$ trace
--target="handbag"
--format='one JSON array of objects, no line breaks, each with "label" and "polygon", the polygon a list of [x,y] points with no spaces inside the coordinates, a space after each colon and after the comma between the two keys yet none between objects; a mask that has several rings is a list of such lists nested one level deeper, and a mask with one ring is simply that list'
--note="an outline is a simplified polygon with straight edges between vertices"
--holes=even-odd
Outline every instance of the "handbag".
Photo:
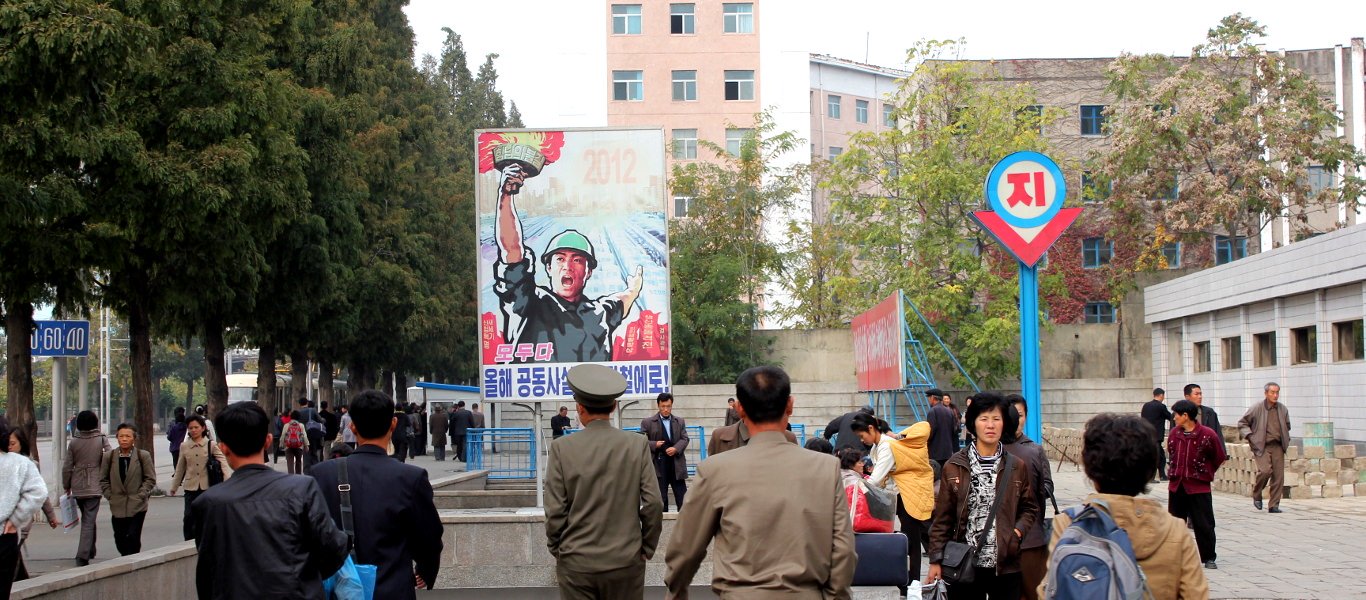
[{"label": "handbag", "polygon": [[329,600],[373,600],[377,577],[377,565],[358,564],[354,560],[354,528],[353,511],[350,496],[351,486],[349,482],[346,456],[335,460],[340,461],[338,469],[338,490],[340,498],[340,509],[342,528],[348,539],[348,544],[352,549],[342,567],[333,577],[338,577],[335,590],[343,589],[341,579],[350,573],[343,573],[349,563],[355,573],[361,589],[360,594],[348,596],[329,595]]},{"label": "handbag", "polygon": [[211,446],[209,447],[205,470],[208,486],[211,487],[223,482],[225,477],[221,462],[214,456]]},{"label": "handbag", "polygon": [[894,498],[888,511],[887,493],[862,481],[845,487],[846,497],[850,510],[850,519],[854,533],[891,533],[893,529],[892,517],[895,513]]},{"label": "handbag", "polygon": [[69,531],[77,526],[80,521],[80,513],[77,499],[67,493],[66,495],[61,496],[59,503],[60,513],[64,531]]},{"label": "handbag", "polygon": [[1003,452],[1004,468],[997,482],[996,494],[984,528],[971,545],[953,540],[947,542],[943,551],[941,566],[943,578],[952,583],[972,583],[975,578],[976,553],[985,543],[987,534],[990,533],[1014,467],[1014,456]]}]

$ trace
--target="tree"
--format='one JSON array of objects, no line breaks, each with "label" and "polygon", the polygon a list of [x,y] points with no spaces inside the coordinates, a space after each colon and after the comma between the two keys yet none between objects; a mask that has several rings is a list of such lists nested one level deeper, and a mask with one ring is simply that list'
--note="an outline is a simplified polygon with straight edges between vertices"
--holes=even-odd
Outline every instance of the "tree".
[{"label": "tree", "polygon": [[[988,385],[994,385],[1003,374],[1018,372],[1018,311],[1015,263],[972,221],[971,212],[985,208],[981,186],[992,164],[1015,150],[1048,150],[1039,128],[1058,117],[1054,111],[1033,112],[1034,98],[1028,87],[997,85],[965,63],[935,60],[941,53],[955,51],[961,42],[923,42],[910,51],[910,61],[919,63],[910,76],[901,81],[892,106],[898,126],[881,132],[852,135],[848,149],[818,173],[821,187],[832,196],[829,222],[812,225],[811,250],[805,253],[803,269],[793,271],[787,283],[802,302],[791,314],[810,326],[827,326],[846,321],[900,289],[920,308],[966,369]],[[932,344],[925,350],[941,369],[953,372],[948,355]],[[909,320],[913,332],[925,339],[929,334],[917,320]],[[1057,290],[1057,276],[1044,274],[1044,288]]]},{"label": "tree", "polygon": [[89,246],[83,223],[92,189],[86,162],[108,154],[127,142],[129,135],[111,101],[119,93],[128,70],[140,57],[150,29],[107,3],[90,0],[37,0],[0,4],[0,104],[5,107],[0,118],[0,196],[5,199],[5,209],[0,211],[0,255],[5,259],[0,271],[0,292],[7,329],[7,413],[10,421],[36,439],[29,337],[33,327],[33,304],[54,301],[61,310],[77,311],[89,290],[88,272]]},{"label": "tree", "polygon": [[804,143],[791,132],[776,133],[771,117],[761,112],[739,146],[738,156],[711,142],[699,142],[714,155],[714,160],[675,166],[670,184],[673,195],[691,197],[687,218],[670,222],[672,352],[675,381],[682,383],[715,383],[732,381],[743,370],[753,365],[770,341],[753,332],[763,315],[762,295],[784,265],[781,249],[764,235],[764,226],[790,209],[794,198],[802,192],[807,175],[800,167],[781,169],[773,165],[779,157]]},{"label": "tree", "polygon": [[[92,234],[107,280],[101,288],[108,302],[128,318],[136,423],[141,431],[152,431],[154,393],[151,368],[152,334],[200,337],[205,350],[206,382],[211,417],[227,403],[224,330],[249,314],[265,267],[264,250],[286,222],[303,209],[308,192],[302,168],[307,158],[294,142],[301,92],[279,60],[299,39],[298,20],[306,3],[296,0],[275,0],[266,2],[213,4],[129,3],[123,11],[156,30],[146,57],[137,63],[115,105],[134,133],[115,155],[86,163],[99,190],[90,209]],[[142,436],[139,444],[150,450],[152,436]]]},{"label": "tree", "polygon": [[[1240,13],[1224,18],[1186,60],[1159,55],[1122,55],[1109,67],[1110,89],[1119,100],[1110,110],[1110,146],[1095,159],[1095,170],[1114,185],[1105,207],[1110,215],[1111,239],[1136,240],[1130,261],[1117,270],[1120,286],[1132,279],[1130,272],[1167,267],[1160,252],[1165,244],[1182,240],[1201,241],[1204,247],[1212,234],[1253,238],[1278,216],[1290,217],[1300,230],[1314,211],[1328,211],[1334,221],[1339,203],[1346,203],[1349,212],[1358,207],[1366,183],[1356,175],[1366,158],[1332,131],[1340,122],[1334,106],[1317,84],[1276,53],[1266,52],[1258,43],[1266,29]],[[1316,185],[1319,176],[1330,176],[1341,169],[1345,174],[1336,185]],[[1185,263],[1210,262],[1205,256]]]}]

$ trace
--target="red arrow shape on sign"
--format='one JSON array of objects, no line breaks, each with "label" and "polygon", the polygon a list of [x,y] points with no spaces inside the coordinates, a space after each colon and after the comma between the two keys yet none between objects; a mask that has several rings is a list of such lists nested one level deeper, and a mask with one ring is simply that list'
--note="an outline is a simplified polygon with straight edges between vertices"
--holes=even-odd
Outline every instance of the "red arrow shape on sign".
[{"label": "red arrow shape on sign", "polygon": [[1078,217],[1083,208],[1062,208],[1056,216],[1045,225],[1028,241],[1013,227],[1009,225],[994,211],[974,211],[973,216],[985,230],[989,233],[1009,252],[1025,265],[1033,267],[1062,234]]}]

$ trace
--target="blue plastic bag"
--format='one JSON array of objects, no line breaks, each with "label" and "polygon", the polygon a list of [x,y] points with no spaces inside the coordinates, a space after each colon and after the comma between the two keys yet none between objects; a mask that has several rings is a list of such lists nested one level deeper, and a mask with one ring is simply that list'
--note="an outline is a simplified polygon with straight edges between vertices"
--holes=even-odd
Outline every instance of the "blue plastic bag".
[{"label": "blue plastic bag", "polygon": [[[377,568],[372,565],[356,565],[349,554],[343,564],[336,573],[324,580],[323,585],[326,598],[330,600],[372,600],[374,593],[374,587]],[[369,585],[366,584],[365,572],[369,574],[368,579]]]}]

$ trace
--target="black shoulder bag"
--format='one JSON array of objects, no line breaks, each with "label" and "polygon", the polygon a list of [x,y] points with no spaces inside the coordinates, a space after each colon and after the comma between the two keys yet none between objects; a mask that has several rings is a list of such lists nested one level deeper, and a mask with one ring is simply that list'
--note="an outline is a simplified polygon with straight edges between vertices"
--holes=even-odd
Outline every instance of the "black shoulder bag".
[{"label": "black shoulder bag", "polygon": [[952,584],[957,583],[972,583],[975,578],[976,553],[985,545],[986,536],[990,533],[1014,468],[1014,458],[1008,453],[1003,453],[1002,459],[1005,463],[1003,471],[998,478],[995,497],[984,528],[972,544],[951,540],[946,543],[943,553],[941,565],[943,578]]},{"label": "black shoulder bag", "polygon": [[208,487],[222,483],[226,477],[221,463],[217,458],[212,451],[212,446],[206,446],[208,454],[205,470]]}]

